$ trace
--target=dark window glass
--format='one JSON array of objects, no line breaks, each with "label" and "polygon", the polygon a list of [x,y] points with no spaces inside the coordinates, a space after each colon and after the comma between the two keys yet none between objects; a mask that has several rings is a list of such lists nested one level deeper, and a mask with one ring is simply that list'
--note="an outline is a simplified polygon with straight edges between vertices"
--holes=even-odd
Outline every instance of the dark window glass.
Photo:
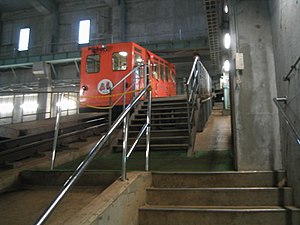
[{"label": "dark window glass", "polygon": [[86,72],[89,73],[95,73],[100,71],[100,55],[98,54],[94,54],[92,55],[88,55],[86,61]]}]

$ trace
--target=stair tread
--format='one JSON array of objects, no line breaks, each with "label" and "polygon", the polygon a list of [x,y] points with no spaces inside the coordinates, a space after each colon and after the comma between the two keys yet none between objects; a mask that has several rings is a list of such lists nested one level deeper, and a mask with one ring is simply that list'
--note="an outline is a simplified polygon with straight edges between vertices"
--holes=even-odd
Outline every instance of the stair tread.
[{"label": "stair tread", "polygon": [[166,211],[210,211],[217,212],[215,211],[224,212],[254,212],[271,211],[269,212],[276,211],[282,211],[282,212],[286,211],[286,209],[282,207],[278,206],[185,206],[180,206],[174,205],[176,206],[164,205],[145,205],[140,207],[140,210],[145,210]]},{"label": "stair tread", "polygon": [[[172,147],[186,147],[190,145],[188,144],[172,144],[168,143],[164,144],[151,144],[150,142],[150,146],[153,147],[163,147],[167,146]],[[146,147],[146,145],[144,144],[140,144],[142,145],[138,145],[136,146],[142,147]],[[122,145],[115,145],[115,147],[122,147]]]},{"label": "stair tread", "polygon": [[[179,139],[184,139],[189,137],[187,136],[161,136],[159,137],[151,137],[151,139],[161,140],[162,138],[162,140],[165,139],[172,139],[170,140]],[[128,140],[134,140],[137,138],[133,137],[129,137]],[[143,139],[145,139],[145,137],[140,138]],[[122,140],[124,139],[120,139],[118,140]]]},{"label": "stair tread", "polygon": [[[167,130],[168,129],[164,130],[151,130],[151,133],[165,133],[176,132],[180,132],[185,133],[183,132],[188,132],[188,129],[171,129]],[[137,133],[140,131],[129,131],[129,133]]]},{"label": "stair tread", "polygon": [[244,190],[283,190],[281,189],[288,190],[292,190],[292,188],[290,187],[279,188],[277,187],[199,187],[185,188],[175,187],[168,188],[154,187],[150,187],[146,189],[152,191],[192,191],[204,191],[208,190],[221,191],[226,191],[233,190],[231,191]]},{"label": "stair tread", "polygon": [[[189,117],[167,117],[163,118],[151,118],[151,121],[154,121],[159,120],[157,121],[162,120],[179,120],[186,119]],[[138,119],[134,118],[136,119],[132,119],[132,121],[145,121],[145,119]]]}]

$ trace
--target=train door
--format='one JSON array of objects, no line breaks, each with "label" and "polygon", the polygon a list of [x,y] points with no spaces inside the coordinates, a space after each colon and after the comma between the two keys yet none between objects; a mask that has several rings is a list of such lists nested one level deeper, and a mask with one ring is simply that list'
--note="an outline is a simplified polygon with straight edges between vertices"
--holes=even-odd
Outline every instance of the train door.
[{"label": "train door", "polygon": [[160,61],[160,73],[159,90],[159,96],[168,96],[167,91],[167,90],[166,73],[165,68],[166,70],[164,62]]},{"label": "train door", "polygon": [[170,83],[170,96],[172,96],[176,95],[176,88],[175,73],[175,68],[170,65],[169,64],[170,73],[170,77],[169,81],[170,79],[169,85]]},{"label": "train door", "polygon": [[[140,69],[135,70],[133,78],[134,79],[133,83],[135,84],[135,89],[136,91],[140,90],[144,88],[144,68],[142,67],[138,68]],[[145,57],[143,50],[144,49],[138,48],[136,45],[134,48],[134,63],[133,61],[134,67],[141,66],[145,61],[146,60]]]},{"label": "train door", "polygon": [[168,65],[166,65],[165,67],[165,71],[166,77],[165,79],[166,83],[165,81],[166,91],[166,95],[168,96],[172,95],[170,93],[170,88],[171,90],[170,85],[170,76],[169,78],[170,74],[170,70]]},{"label": "train door", "polygon": [[160,76],[159,78],[159,68],[158,59],[156,57],[152,57],[151,68],[151,79],[152,95],[154,97],[159,97],[159,88],[158,88]]}]

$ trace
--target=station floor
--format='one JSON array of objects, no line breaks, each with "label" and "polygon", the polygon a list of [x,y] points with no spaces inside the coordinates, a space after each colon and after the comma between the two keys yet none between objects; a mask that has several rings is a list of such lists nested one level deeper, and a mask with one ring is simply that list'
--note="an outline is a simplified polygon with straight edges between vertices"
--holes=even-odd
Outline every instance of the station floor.
[{"label": "station floor", "polygon": [[228,111],[223,110],[223,106],[222,102],[218,102],[214,104],[212,112],[202,132],[197,133],[195,143],[195,151],[217,151],[230,150],[232,149],[231,126],[231,117]]}]

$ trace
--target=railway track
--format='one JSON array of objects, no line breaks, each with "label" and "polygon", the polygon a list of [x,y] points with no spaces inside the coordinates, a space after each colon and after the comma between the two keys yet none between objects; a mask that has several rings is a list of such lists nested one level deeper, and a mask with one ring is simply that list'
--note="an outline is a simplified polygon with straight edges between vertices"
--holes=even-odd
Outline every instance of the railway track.
[{"label": "railway track", "polygon": [[[16,162],[20,160],[28,158],[46,151],[52,150],[54,133],[54,129],[49,131],[36,134],[23,136],[16,138],[5,140],[0,142],[0,168],[4,168],[11,167]],[[78,121],[68,125],[60,129],[58,138],[57,145],[58,150],[62,150],[72,142],[81,141],[85,140],[88,137],[96,135],[100,135],[107,130],[108,124],[106,116],[101,118],[94,118],[84,121]]]}]

